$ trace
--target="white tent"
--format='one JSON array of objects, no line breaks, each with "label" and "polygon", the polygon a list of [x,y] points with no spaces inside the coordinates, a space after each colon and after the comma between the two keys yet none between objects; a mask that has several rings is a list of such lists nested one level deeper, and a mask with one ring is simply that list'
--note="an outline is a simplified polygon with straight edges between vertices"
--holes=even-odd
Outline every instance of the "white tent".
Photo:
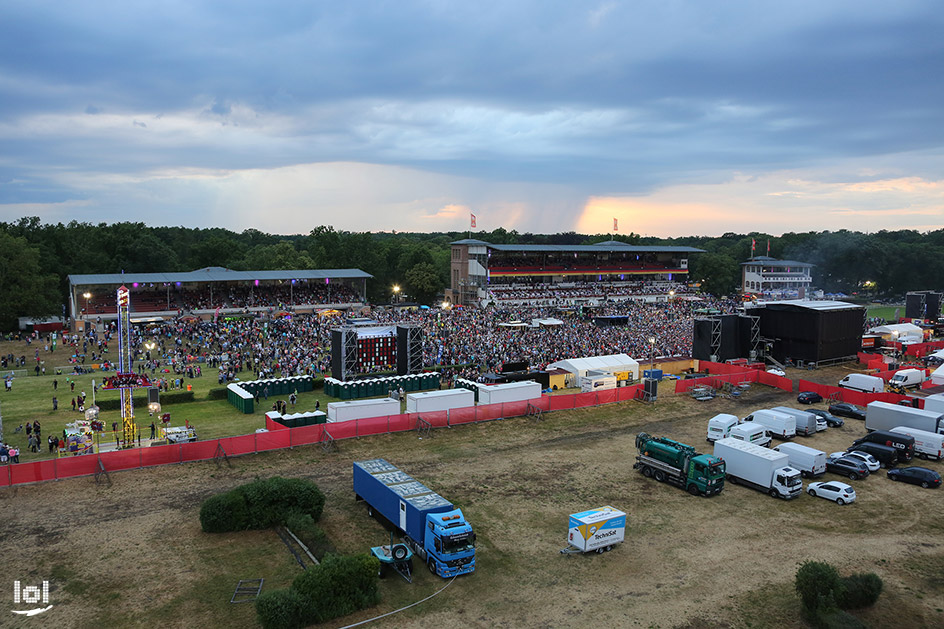
[{"label": "white tent", "polygon": [[944,365],[941,365],[934,371],[930,374],[930,379],[935,386],[944,384]]},{"label": "white tent", "polygon": [[574,380],[579,383],[579,379],[585,376],[588,370],[601,371],[610,373],[623,372],[630,372],[634,380],[639,380],[639,363],[624,353],[611,355],[566,359],[547,365],[547,370],[562,369],[574,375]]},{"label": "white tent", "polygon": [[893,340],[901,342],[910,341],[922,341],[924,334],[922,328],[910,323],[902,323],[900,324],[892,324],[875,327],[870,330],[870,333],[882,335],[884,337],[889,337]]}]

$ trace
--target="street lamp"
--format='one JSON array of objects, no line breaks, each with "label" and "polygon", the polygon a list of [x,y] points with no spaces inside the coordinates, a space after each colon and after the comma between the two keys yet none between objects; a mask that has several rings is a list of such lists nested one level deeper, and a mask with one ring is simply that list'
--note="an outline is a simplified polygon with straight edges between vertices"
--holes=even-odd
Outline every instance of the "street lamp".
[{"label": "street lamp", "polygon": [[82,295],[85,299],[85,317],[87,321],[89,317],[88,306],[88,302],[91,297],[92,296],[90,292],[86,292]]},{"label": "street lamp", "polygon": [[399,285],[394,285],[392,288],[394,295],[394,299],[395,303],[399,303],[399,294],[401,289]]}]

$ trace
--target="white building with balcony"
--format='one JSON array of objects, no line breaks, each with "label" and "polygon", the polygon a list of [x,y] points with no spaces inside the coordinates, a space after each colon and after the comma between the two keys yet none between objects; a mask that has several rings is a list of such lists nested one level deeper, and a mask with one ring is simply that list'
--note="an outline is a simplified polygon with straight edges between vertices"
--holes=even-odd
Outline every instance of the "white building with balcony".
[{"label": "white building with balcony", "polygon": [[779,260],[765,256],[757,256],[742,264],[742,293],[761,294],[770,297],[784,298],[789,297],[805,297],[812,285],[811,269],[814,265],[802,262],[790,260]]}]

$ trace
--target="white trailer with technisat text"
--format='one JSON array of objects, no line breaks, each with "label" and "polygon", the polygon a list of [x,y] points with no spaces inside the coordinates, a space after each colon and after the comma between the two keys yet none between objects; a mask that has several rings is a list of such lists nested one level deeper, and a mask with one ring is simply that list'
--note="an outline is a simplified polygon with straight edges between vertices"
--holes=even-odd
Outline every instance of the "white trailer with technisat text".
[{"label": "white trailer with technisat text", "polygon": [[541,385],[533,381],[521,381],[480,387],[478,399],[480,405],[515,402],[535,399],[541,397]]},{"label": "white trailer with technisat text", "polygon": [[582,553],[594,551],[598,553],[609,551],[615,545],[624,541],[626,521],[626,514],[610,505],[573,514],[569,517],[568,547],[562,550],[561,553]]},{"label": "white trailer with technisat text", "polygon": [[440,390],[406,394],[406,412],[413,413],[444,411],[459,408],[473,407],[475,405],[474,392],[464,388]]},{"label": "white trailer with technisat text", "polygon": [[390,398],[356,400],[327,403],[327,422],[339,422],[378,417],[383,417],[400,414],[400,401]]}]

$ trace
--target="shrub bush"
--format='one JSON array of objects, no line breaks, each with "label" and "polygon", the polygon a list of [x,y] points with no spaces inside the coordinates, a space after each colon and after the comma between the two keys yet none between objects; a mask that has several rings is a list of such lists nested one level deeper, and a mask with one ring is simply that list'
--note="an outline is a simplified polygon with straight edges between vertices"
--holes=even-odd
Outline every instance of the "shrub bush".
[{"label": "shrub bush", "polygon": [[263,629],[293,629],[308,624],[304,620],[309,614],[306,609],[306,602],[296,589],[282,589],[262,593],[256,600],[255,605],[258,618]]},{"label": "shrub bush", "polygon": [[843,610],[835,609],[828,611],[822,611],[818,612],[813,620],[812,624],[819,629],[866,629],[866,625],[853,615]]},{"label": "shrub bush", "polygon": [[200,516],[201,525],[204,532],[215,533],[248,529],[249,514],[244,495],[236,490],[211,496],[201,505]]},{"label": "shrub bush", "polygon": [[873,605],[877,600],[883,589],[883,582],[879,576],[874,573],[857,573],[842,579],[842,588],[841,595],[836,599],[841,609],[858,609]]},{"label": "shrub bush", "polygon": [[313,519],[309,514],[294,513],[289,515],[285,522],[285,526],[302,541],[320,562],[328,553],[335,553],[336,551],[327,536],[321,528],[316,525]]},{"label": "shrub bush", "polygon": [[297,591],[303,600],[309,601],[309,615],[304,620],[309,623],[324,622],[377,604],[380,599],[378,584],[379,560],[372,556],[364,554],[349,556],[329,554],[320,564],[311,568],[295,579],[291,588]]},{"label": "shrub bush", "polygon": [[802,564],[796,573],[795,588],[801,599],[805,611],[815,614],[816,610],[827,610],[834,609],[836,602],[836,594],[842,587],[841,579],[837,570],[829,564],[824,562],[808,561]]},{"label": "shrub bush", "polygon": [[201,507],[201,523],[205,532],[223,532],[248,529],[263,529],[282,524],[294,513],[309,515],[313,523],[320,519],[325,499],[324,495],[314,483],[301,479],[285,479],[278,476],[266,479],[258,479],[227,492],[207,499]]},{"label": "shrub bush", "polygon": [[228,389],[224,387],[222,388],[213,388],[209,390],[207,395],[207,399],[212,400],[224,400],[228,399]]}]

